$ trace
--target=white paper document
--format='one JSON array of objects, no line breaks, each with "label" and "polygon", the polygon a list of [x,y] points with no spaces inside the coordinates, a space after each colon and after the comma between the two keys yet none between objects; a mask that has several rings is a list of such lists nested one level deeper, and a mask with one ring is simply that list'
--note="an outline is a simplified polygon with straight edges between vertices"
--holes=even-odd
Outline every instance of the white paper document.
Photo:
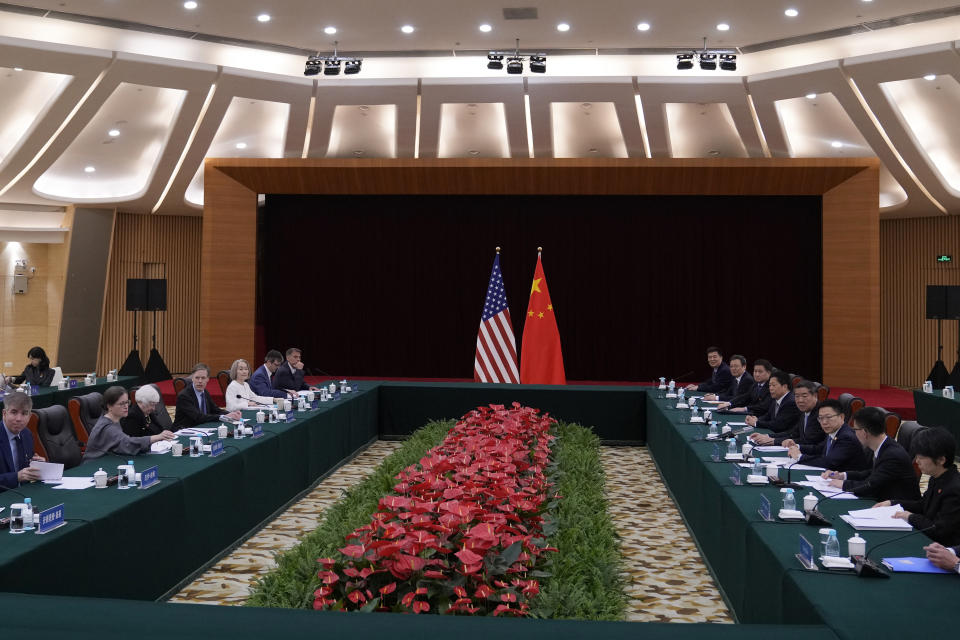
[{"label": "white paper document", "polygon": [[892,518],[894,514],[904,510],[900,504],[890,506],[848,511],[848,515],[856,519],[883,519]]},{"label": "white paper document", "polygon": [[736,427],[734,426],[739,427],[748,426],[747,423],[743,422],[727,422],[726,424],[727,426]]},{"label": "white paper document", "polygon": [[80,490],[95,486],[94,485],[94,481],[92,477],[64,477],[52,489]]},{"label": "white paper document", "polygon": [[909,531],[913,528],[907,521],[891,517],[885,518],[855,518],[848,514],[845,514],[840,517],[856,530],[880,530],[903,531]]},{"label": "white paper document", "polygon": [[58,481],[62,476],[64,466],[63,464],[38,461],[31,461],[30,467],[39,470],[41,474],[40,480],[45,481]]},{"label": "white paper document", "polygon": [[759,446],[755,447],[755,450],[764,453],[768,453],[787,452],[788,449],[785,447],[773,445],[768,445],[764,446]]},{"label": "white paper document", "polygon": [[153,454],[164,454],[170,451],[173,445],[173,441],[160,440],[151,444],[150,453]]},{"label": "white paper document", "polygon": [[193,428],[183,428],[176,432],[176,435],[181,436],[208,436],[218,429],[216,428],[218,427],[206,428],[191,427]]}]

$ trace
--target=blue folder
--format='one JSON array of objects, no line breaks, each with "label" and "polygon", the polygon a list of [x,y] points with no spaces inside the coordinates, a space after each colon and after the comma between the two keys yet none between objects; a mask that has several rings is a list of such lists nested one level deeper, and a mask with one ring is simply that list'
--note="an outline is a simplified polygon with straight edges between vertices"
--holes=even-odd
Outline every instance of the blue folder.
[{"label": "blue folder", "polygon": [[931,563],[927,558],[913,557],[901,557],[899,558],[883,558],[882,563],[892,570],[898,572],[929,573],[952,573],[951,571],[945,570],[938,567]]}]

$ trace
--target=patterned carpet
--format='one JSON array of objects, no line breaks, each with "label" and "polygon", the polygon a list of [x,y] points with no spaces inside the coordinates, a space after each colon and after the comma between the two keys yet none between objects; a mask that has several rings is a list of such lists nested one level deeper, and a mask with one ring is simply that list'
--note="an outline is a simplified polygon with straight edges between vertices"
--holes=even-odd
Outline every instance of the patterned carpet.
[{"label": "patterned carpet", "polygon": [[[610,513],[621,539],[624,560],[623,574],[629,601],[627,619],[633,621],[685,622],[732,622],[730,615],[686,528],[660,479],[646,447],[603,447],[601,455],[606,474]],[[335,472],[304,498],[174,596],[170,601],[224,605],[240,605],[248,598],[250,588],[259,576],[274,568],[274,554],[293,547],[303,535],[317,527],[324,510],[338,500],[343,490],[362,479],[401,443],[378,441],[352,461]]]}]

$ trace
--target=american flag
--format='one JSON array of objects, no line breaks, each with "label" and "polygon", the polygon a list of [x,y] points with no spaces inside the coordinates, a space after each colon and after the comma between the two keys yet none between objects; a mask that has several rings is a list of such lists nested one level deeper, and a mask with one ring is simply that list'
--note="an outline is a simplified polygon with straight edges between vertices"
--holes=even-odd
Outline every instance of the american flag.
[{"label": "american flag", "polygon": [[505,292],[498,253],[495,258],[489,283],[478,333],[474,371],[474,380],[481,382],[504,383],[519,383],[516,348],[507,299]]}]

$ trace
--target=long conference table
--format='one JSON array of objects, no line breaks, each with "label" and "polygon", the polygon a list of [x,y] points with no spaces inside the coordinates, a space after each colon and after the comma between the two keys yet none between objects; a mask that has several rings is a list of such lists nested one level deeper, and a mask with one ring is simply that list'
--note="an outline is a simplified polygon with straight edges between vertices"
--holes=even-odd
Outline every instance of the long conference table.
[{"label": "long conference table", "polygon": [[[93,392],[103,393],[107,388],[117,385],[128,389],[136,384],[141,379],[136,376],[118,376],[115,381],[108,382],[106,377],[98,377],[93,385],[85,385],[81,379],[76,387],[63,389],[51,386],[39,387],[37,394],[32,396],[33,409],[45,408],[56,405],[66,406],[70,398],[87,394]],[[3,408],[3,394],[0,394],[0,408]]]},{"label": "long conference table", "polygon": [[[255,637],[266,627],[277,633],[394,634],[425,637],[451,631],[479,638],[494,631],[508,638],[595,637],[635,638],[639,632],[651,637],[768,638],[859,638],[869,635],[913,635],[920,611],[927,622],[947,624],[960,589],[959,576],[896,574],[889,580],[861,580],[848,573],[803,571],[794,558],[800,533],[815,543],[816,529],[805,525],[764,523],[756,513],[760,494],[766,494],[777,509],[777,489],[733,485],[728,464],[710,460],[713,444],[695,441],[696,427],[680,422],[684,414],[640,387],[567,386],[561,387],[363,381],[360,390],[300,415],[291,423],[265,425],[263,438],[227,439],[225,453],[214,459],[151,455],[136,458],[137,470],[158,464],[162,482],[150,489],[66,491],[35,483],[20,488],[40,509],[63,503],[68,525],[44,535],[0,533],[0,612],[5,628],[39,637],[100,637],[120,627],[144,637]],[[621,445],[646,443],[740,625],[501,620],[384,614],[369,615],[160,603],[316,483],[377,438],[403,437],[431,419],[458,417],[477,405],[515,401],[539,408],[560,419],[592,426],[603,440]],[[869,501],[825,501],[820,510],[835,521],[842,541],[853,533],[836,515]],[[880,556],[918,556],[926,538],[921,534],[887,545]],[[101,467],[113,471],[125,458],[108,456],[71,470],[67,475],[88,476]],[[865,532],[868,549],[899,534]],[[0,506],[19,501],[21,497],[5,492]]]},{"label": "long conference table", "polygon": [[943,397],[940,390],[930,393],[926,393],[921,390],[914,390],[913,394],[916,413],[918,423],[925,426],[940,426],[948,429],[959,443],[960,441],[960,399]]}]

